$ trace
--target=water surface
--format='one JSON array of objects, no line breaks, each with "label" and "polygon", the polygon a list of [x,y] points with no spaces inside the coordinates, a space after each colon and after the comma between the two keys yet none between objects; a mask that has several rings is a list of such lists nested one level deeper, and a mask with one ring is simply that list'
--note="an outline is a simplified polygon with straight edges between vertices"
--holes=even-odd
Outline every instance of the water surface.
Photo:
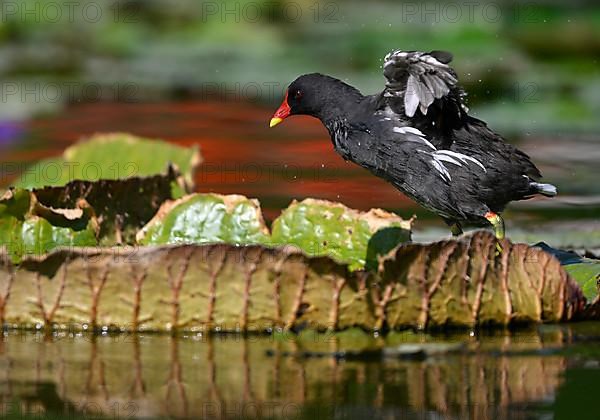
[{"label": "water surface", "polygon": [[[597,418],[596,388],[600,382],[600,329],[596,323],[547,326],[513,332],[478,333],[470,332],[438,335],[404,332],[376,338],[355,330],[336,335],[310,332],[245,337],[234,335],[211,336],[191,335],[172,337],[167,335],[129,334],[96,336],[77,333],[58,333],[47,335],[37,332],[6,331],[0,345],[0,400],[7,415],[93,417],[99,416],[116,417],[294,418]],[[350,360],[328,356],[327,352],[419,343],[443,343],[464,342],[464,348],[455,353],[426,357]]]}]

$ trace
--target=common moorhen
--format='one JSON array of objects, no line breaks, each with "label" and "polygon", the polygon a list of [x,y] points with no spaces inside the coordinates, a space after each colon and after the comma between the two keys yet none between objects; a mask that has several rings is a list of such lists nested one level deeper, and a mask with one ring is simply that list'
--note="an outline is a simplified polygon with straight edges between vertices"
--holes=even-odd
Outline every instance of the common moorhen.
[{"label": "common moorhen", "polygon": [[365,96],[355,88],[337,79],[317,73],[302,75],[289,85],[283,102],[270,121],[271,128],[290,115],[309,115],[320,119],[329,132],[334,148],[343,158],[354,162],[389,182],[421,205],[442,217],[450,227],[454,236],[462,233],[461,223],[480,225],[491,223],[498,238],[504,238],[504,223],[500,214],[510,201],[527,199],[537,194],[553,197],[558,193],[554,185],[536,182],[542,175],[526,154],[504,141],[502,137],[487,127],[486,123],[469,115],[465,102],[465,92],[459,85],[456,73],[448,64],[452,59],[451,53],[440,51],[424,52],[396,50],[385,55],[383,69],[387,84],[381,93]]}]

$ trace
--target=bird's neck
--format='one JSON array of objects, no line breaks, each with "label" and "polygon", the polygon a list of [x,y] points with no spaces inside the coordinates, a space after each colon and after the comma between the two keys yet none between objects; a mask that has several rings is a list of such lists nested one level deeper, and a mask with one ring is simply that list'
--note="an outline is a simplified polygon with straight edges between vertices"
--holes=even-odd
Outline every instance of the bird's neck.
[{"label": "bird's neck", "polygon": [[338,79],[333,79],[333,83],[328,84],[324,92],[324,99],[320,107],[316,109],[313,115],[321,120],[324,125],[331,131],[331,127],[340,121],[350,119],[357,109],[357,105],[361,103],[365,98],[360,91]]}]

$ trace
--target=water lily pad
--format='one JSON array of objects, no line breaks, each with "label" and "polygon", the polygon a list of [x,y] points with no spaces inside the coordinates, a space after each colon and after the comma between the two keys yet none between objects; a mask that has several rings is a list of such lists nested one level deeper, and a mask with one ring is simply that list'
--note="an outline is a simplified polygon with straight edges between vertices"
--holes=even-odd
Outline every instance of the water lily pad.
[{"label": "water lily pad", "polygon": [[101,245],[109,246],[117,244],[133,244],[137,233],[144,225],[150,221],[164,202],[173,199],[173,191],[172,187],[180,178],[179,171],[169,165],[167,173],[144,177],[132,177],[120,180],[80,181],[73,181],[62,187],[48,187],[33,190],[37,200],[45,206],[55,208],[71,208],[76,207],[77,203],[85,202],[97,217],[99,226],[98,237]]},{"label": "water lily pad", "polygon": [[47,186],[63,186],[74,180],[96,181],[103,179],[115,180],[136,177],[145,177],[164,173],[169,164],[175,165],[182,175],[183,184],[176,194],[178,196],[193,189],[193,173],[202,160],[197,147],[186,148],[170,144],[163,141],[147,139],[122,133],[96,135],[82,141],[66,149],[62,156],[43,160],[28,168],[14,186],[27,189],[40,188]]},{"label": "water lily pad", "polygon": [[590,302],[595,300],[598,296],[600,283],[600,261],[583,258],[581,263],[564,265],[563,267],[580,286],[585,296]]},{"label": "water lily pad", "polygon": [[73,181],[62,187],[48,187],[33,190],[11,189],[0,199],[0,246],[6,247],[13,261],[18,261],[25,255],[41,255],[59,246],[78,246],[111,245],[135,242],[135,235],[154,215],[163,202],[172,198],[172,185],[179,177],[179,173],[170,166],[167,174],[140,178],[134,177],[121,180]]},{"label": "water lily pad", "polygon": [[260,244],[274,246],[293,246],[311,256],[329,256],[341,262],[350,264],[351,269],[376,268],[378,257],[384,255],[399,244],[409,240],[411,223],[393,214],[376,209],[363,213],[348,208],[342,204],[312,199],[292,203],[274,222],[271,235],[264,223],[258,202],[239,195],[194,194],[164,204],[151,222],[140,231],[137,237],[139,243],[145,245],[159,245],[189,243],[209,243],[222,242],[232,244]]},{"label": "water lily pad", "polygon": [[598,299],[600,283],[600,261],[595,259],[587,258],[582,257],[572,252],[555,249],[544,243],[538,243],[535,246],[540,248],[556,257],[561,263],[566,272],[579,284],[588,302],[592,302]]},{"label": "water lily pad", "polygon": [[[43,256],[27,256],[16,269],[6,258],[0,258],[0,290],[5,294],[0,322],[23,327],[30,327],[39,323],[49,326],[99,325],[120,329],[168,331],[174,329],[194,331],[264,331],[277,329],[335,331],[356,327],[373,331],[411,327],[425,328],[460,327],[567,321],[582,316],[584,309],[584,299],[579,288],[561,268],[558,260],[541,250],[503,240],[503,255],[496,256],[496,239],[488,232],[481,231],[469,237],[426,244],[405,244],[388,254],[380,266],[382,272],[348,270],[348,266],[327,257],[312,257],[291,248],[276,248],[254,245],[242,247],[226,244],[186,245],[172,246],[60,249]],[[32,295],[42,304],[31,305]]]},{"label": "water lily pad", "polygon": [[177,200],[164,203],[156,215],[137,235],[138,242],[144,245],[223,242],[233,244],[269,243],[269,232],[264,222],[258,201],[238,195],[198,194],[192,194]]},{"label": "water lily pad", "polygon": [[373,209],[368,212],[361,212],[348,208],[342,204],[321,200],[307,199],[301,202],[293,202],[274,222],[272,228],[272,243],[283,245],[288,244],[295,245],[310,255],[319,256],[329,256],[335,259],[349,264],[351,269],[372,268],[377,267],[377,257],[384,255],[400,243],[410,241],[411,220],[405,220],[394,214],[378,209]]},{"label": "water lily pad", "polygon": [[8,256],[14,262],[19,262],[23,257],[35,255],[42,255],[59,246],[92,246],[97,244],[96,233],[97,222],[93,214],[80,208],[66,209],[60,209],[48,208],[39,203],[34,193],[23,190],[8,190],[0,200],[0,245],[5,247]]}]

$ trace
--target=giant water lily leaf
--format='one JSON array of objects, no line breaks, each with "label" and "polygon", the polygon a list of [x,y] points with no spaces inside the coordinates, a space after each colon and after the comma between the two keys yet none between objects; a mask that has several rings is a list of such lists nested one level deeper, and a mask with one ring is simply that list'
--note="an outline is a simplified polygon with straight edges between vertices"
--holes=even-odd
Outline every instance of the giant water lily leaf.
[{"label": "giant water lily leaf", "polygon": [[197,147],[187,148],[176,146],[163,141],[146,139],[122,133],[96,135],[82,141],[66,149],[62,156],[41,161],[27,169],[20,179],[15,182],[14,186],[27,189],[40,188],[47,186],[63,186],[74,180],[94,181],[107,179],[114,180],[136,177],[146,177],[164,173],[169,164],[175,165],[183,176],[181,184],[175,195],[181,195],[186,191],[193,191],[193,173],[202,160]]},{"label": "giant water lily leaf", "polygon": [[587,258],[582,257],[572,252],[567,252],[553,248],[544,243],[539,243],[534,245],[555,256],[561,263],[566,272],[579,284],[585,296],[590,302],[598,300],[600,283],[600,261],[595,259]]},{"label": "giant water lily leaf", "polygon": [[379,264],[382,280],[380,294],[388,303],[386,310],[386,321],[390,324],[412,324],[420,327],[453,325],[498,324],[506,325],[512,322],[527,322],[533,319],[555,322],[570,318],[583,311],[585,299],[579,287],[566,273],[556,258],[540,249],[523,244],[512,244],[507,240],[501,240],[502,253],[497,252],[497,240],[489,232],[480,232],[459,240],[450,240],[427,244],[408,244],[401,246]]},{"label": "giant water lily leaf", "polygon": [[55,248],[67,246],[71,247],[75,246],[78,247],[95,245],[97,241],[95,232],[93,228],[94,222],[90,221],[85,229],[79,230],[74,228],[55,226],[51,224],[48,220],[34,216],[23,222],[21,233],[23,250],[25,255],[40,255],[46,253]]},{"label": "giant water lily leaf", "polygon": [[48,187],[32,190],[10,189],[0,201],[0,246],[6,247],[13,261],[18,261],[24,255],[41,255],[59,246],[74,246],[111,245],[135,242],[135,235],[155,214],[163,202],[172,199],[172,185],[179,177],[178,172],[170,166],[167,174],[140,178],[134,177],[123,180],[73,181],[62,187]]},{"label": "giant water lily leaf", "polygon": [[124,243],[131,244],[135,243],[135,235],[153,217],[164,202],[173,198],[172,184],[180,178],[179,172],[173,167],[169,166],[166,174],[143,177],[132,177],[121,180],[73,181],[62,187],[48,187],[33,190],[37,200],[45,206],[55,208],[73,208],[83,200],[91,209],[97,217],[99,225],[98,237],[102,245],[111,245]]},{"label": "giant water lily leaf", "polygon": [[82,208],[82,202],[79,207],[67,209],[49,208],[38,202],[37,198],[34,193],[24,190],[8,190],[0,200],[0,245],[5,247],[8,257],[14,262],[18,262],[25,256],[42,255],[59,246],[67,247],[74,246],[96,246],[97,222],[92,212]]},{"label": "giant water lily leaf", "polygon": [[370,268],[376,267],[378,256],[384,255],[400,243],[410,241],[411,220],[405,220],[394,214],[376,208],[364,213],[351,209],[341,204],[321,200],[307,199],[300,202],[293,202],[272,224],[272,240],[274,244],[284,245],[289,244],[297,246],[309,255],[329,256],[339,261],[348,263],[351,269]]},{"label": "giant water lily leaf", "polygon": [[496,255],[496,239],[489,232],[478,232],[472,236],[425,245],[408,244],[400,246],[379,263],[380,272],[355,271],[329,257],[311,257],[292,248],[272,248],[256,245],[241,247],[226,244],[190,245],[132,248],[71,249],[57,250],[41,257],[27,257],[17,269],[5,258],[1,260],[0,285],[3,322],[20,327],[27,327],[37,324],[74,327],[85,324],[126,329],[166,331],[171,330],[262,331],[266,329],[307,327],[338,330],[354,327],[370,330],[383,328],[461,326],[566,321],[582,314],[585,300],[580,289],[568,276],[555,258],[539,249],[503,241],[503,254]]},{"label": "giant water lily leaf", "polygon": [[138,234],[138,243],[146,245],[167,244],[223,242],[233,244],[269,243],[269,232],[264,222],[258,201],[248,199],[240,195],[192,194],[177,200],[164,203],[156,215]]},{"label": "giant water lily leaf", "polygon": [[588,300],[592,301],[598,298],[598,291],[600,283],[600,261],[585,258],[584,257],[580,263],[564,265],[563,267],[568,274],[580,285],[584,294]]},{"label": "giant water lily leaf", "polygon": [[194,194],[163,205],[156,216],[138,235],[138,243],[146,245],[164,245],[169,244],[222,242],[232,244],[253,244],[294,246],[311,256],[330,256],[338,261],[349,264],[351,269],[362,269],[368,262],[368,268],[376,267],[378,257],[384,255],[399,244],[410,239],[411,221],[406,221],[395,215],[377,209],[362,213],[348,208],[342,204],[319,200],[307,199],[299,203],[294,202],[274,221],[272,236],[264,223],[258,202],[238,195]]}]

